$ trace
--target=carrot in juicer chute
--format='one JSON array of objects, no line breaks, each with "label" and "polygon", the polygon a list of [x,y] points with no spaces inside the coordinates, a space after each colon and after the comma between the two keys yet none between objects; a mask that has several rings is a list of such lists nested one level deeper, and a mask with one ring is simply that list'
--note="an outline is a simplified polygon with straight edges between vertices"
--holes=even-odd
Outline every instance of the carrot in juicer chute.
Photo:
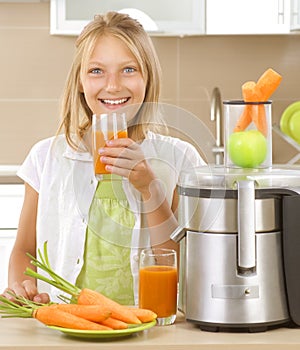
[{"label": "carrot in juicer chute", "polygon": [[255,106],[256,108],[256,113],[254,113],[252,118],[253,122],[256,126],[257,130],[261,132],[265,137],[267,136],[268,128],[266,116],[265,108],[264,104],[259,104]]},{"label": "carrot in juicer chute", "polygon": [[242,86],[242,92],[243,98],[245,102],[260,102],[262,97],[260,92],[257,88],[257,84],[253,81],[246,81]]},{"label": "carrot in juicer chute", "polygon": [[[265,112],[265,108],[263,104],[257,104],[251,105],[245,105],[245,109],[250,110],[248,113],[250,114],[251,120],[248,125],[253,121],[256,126],[257,130],[261,132],[265,136],[267,136],[267,124]],[[259,102],[263,101],[262,95],[260,90],[255,82],[250,81],[242,84],[242,89],[243,97],[245,102]]]},{"label": "carrot in juicer chute", "polygon": [[[255,112],[255,106],[250,104],[246,104],[244,108],[243,112],[238,120],[236,125],[234,129],[234,132],[243,131],[247,128],[252,121],[253,117],[253,115]],[[256,87],[256,83],[253,81],[248,81],[242,85],[242,90],[243,98],[245,102],[251,102],[258,101],[259,97],[257,95],[255,87]]]},{"label": "carrot in juicer chute", "polygon": [[258,91],[259,91],[261,96],[261,100],[259,101],[267,101],[278,87],[282,79],[282,76],[271,68],[269,68],[263,73],[257,82],[256,87]]},{"label": "carrot in juicer chute", "polygon": [[253,109],[253,105],[245,105],[244,109],[241,115],[238,120],[234,129],[234,132],[244,131],[249,125],[252,121]]},{"label": "carrot in juicer chute", "polygon": [[[281,75],[274,71],[273,69],[269,68],[264,72],[256,83],[253,81],[248,81],[242,85],[242,90],[243,98],[245,102],[263,102],[267,101],[279,85],[282,79]],[[252,105],[250,104],[245,106],[244,110],[237,122],[234,132],[241,131],[245,130],[252,120],[258,130],[265,136],[267,136],[268,128],[266,117],[264,104],[257,104]]]}]

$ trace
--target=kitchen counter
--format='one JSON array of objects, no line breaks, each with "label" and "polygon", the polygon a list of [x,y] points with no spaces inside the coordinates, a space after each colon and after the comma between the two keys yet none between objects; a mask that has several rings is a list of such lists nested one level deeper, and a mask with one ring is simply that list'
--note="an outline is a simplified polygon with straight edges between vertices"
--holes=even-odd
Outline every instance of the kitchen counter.
[{"label": "kitchen counter", "polygon": [[161,327],[157,326],[145,331],[123,338],[117,338],[114,340],[102,340],[96,339],[92,340],[70,337],[58,331],[48,328],[34,319],[8,319],[0,318],[0,350],[19,350],[24,349],[62,350],[66,349],[71,350],[77,349],[84,350],[89,350],[95,348],[116,349],[129,350],[140,349],[153,349],[174,350],[179,349],[186,350],[190,349],[205,350],[260,350],[279,350],[300,349],[300,329],[295,329],[281,328],[260,333],[224,333],[204,332],[194,325],[186,322],[182,316],[179,316],[174,325]]},{"label": "kitchen counter", "polygon": [[19,166],[17,165],[0,165],[0,184],[19,184],[24,182],[16,175],[16,174],[19,168]]}]

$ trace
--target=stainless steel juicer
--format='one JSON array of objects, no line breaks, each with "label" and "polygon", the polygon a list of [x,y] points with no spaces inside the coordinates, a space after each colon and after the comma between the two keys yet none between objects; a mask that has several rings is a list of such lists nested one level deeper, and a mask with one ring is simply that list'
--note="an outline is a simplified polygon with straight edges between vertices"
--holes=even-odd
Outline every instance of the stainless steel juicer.
[{"label": "stainless steel juicer", "polygon": [[282,325],[300,325],[300,280],[298,276],[300,263],[300,167],[274,167],[266,169],[236,169],[219,166],[205,166],[193,169],[188,169],[181,173],[178,185],[179,201],[179,227],[170,237],[180,243],[180,256],[179,309],[183,311],[187,320],[196,324],[203,330],[215,331],[230,330],[263,331],[271,327]]}]

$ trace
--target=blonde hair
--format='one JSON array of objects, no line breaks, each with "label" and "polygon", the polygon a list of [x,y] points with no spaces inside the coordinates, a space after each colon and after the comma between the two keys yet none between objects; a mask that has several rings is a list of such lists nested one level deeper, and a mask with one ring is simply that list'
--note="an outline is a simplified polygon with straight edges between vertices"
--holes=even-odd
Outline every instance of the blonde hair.
[{"label": "blonde hair", "polygon": [[129,135],[137,140],[145,138],[147,130],[151,130],[156,131],[161,129],[161,126],[165,127],[163,120],[157,108],[160,95],[161,83],[161,67],[155,50],[152,41],[139,22],[133,19],[127,15],[116,12],[109,12],[103,15],[96,15],[93,20],[83,29],[76,42],[76,51],[74,57],[66,82],[65,88],[63,93],[61,111],[62,121],[60,126],[58,132],[64,131],[67,141],[72,148],[77,149],[82,138],[91,126],[92,112],[87,104],[84,95],[81,91],[81,76],[86,70],[87,65],[99,37],[106,35],[111,35],[122,41],[129,49],[136,59],[146,84],[146,88],[144,102],[130,124],[129,129]]}]

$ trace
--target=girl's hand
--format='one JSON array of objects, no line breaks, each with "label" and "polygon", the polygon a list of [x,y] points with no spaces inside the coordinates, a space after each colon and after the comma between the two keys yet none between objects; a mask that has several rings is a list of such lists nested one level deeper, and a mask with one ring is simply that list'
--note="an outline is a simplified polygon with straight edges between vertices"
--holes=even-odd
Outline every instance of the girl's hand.
[{"label": "girl's hand", "polygon": [[23,282],[19,283],[15,282],[12,286],[11,288],[6,288],[3,294],[4,297],[11,300],[13,299],[13,297],[9,292],[13,293],[17,295],[22,296],[27,299],[32,300],[32,301],[45,304],[50,302],[50,298],[48,294],[46,293],[39,293],[35,284],[32,280],[24,280]]},{"label": "girl's hand", "polygon": [[155,180],[155,176],[141,149],[140,145],[128,138],[121,138],[108,141],[106,147],[99,150],[99,154],[101,155],[100,161],[106,164],[106,170],[111,173],[128,178],[132,185],[144,195],[150,195],[150,185]]}]

